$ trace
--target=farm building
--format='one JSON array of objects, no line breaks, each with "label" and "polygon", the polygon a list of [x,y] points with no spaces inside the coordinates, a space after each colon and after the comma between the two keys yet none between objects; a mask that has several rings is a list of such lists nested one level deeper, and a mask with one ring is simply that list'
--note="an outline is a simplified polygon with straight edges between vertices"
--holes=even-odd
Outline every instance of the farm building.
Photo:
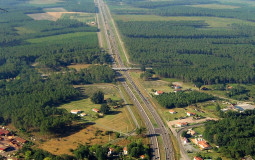
[{"label": "farm building", "polygon": [[4,129],[0,129],[0,135],[2,136],[6,136],[10,135],[10,132],[9,131]]},{"label": "farm building", "polygon": [[71,110],[72,115],[73,114],[77,114],[81,113],[81,110]]},{"label": "farm building", "polygon": [[153,94],[158,95],[160,95],[164,93],[163,91],[157,91]]},{"label": "farm building", "polygon": [[177,112],[173,110],[169,110],[169,113],[172,114],[176,114]]},{"label": "farm building", "polygon": [[80,116],[82,117],[88,115],[85,113],[81,113]]},{"label": "farm building", "polygon": [[22,143],[23,143],[23,144],[27,142],[28,141],[19,137],[17,137],[15,138],[17,142]]},{"label": "farm building", "polygon": [[203,160],[203,158],[199,157],[194,157],[194,159],[192,160]]},{"label": "farm building", "polygon": [[123,154],[125,155],[129,154],[128,153],[127,147],[124,147],[123,150]]},{"label": "farm building", "polygon": [[187,112],[187,116],[192,116],[197,115],[195,113]]},{"label": "farm building", "polygon": [[176,127],[180,127],[187,126],[189,124],[186,122],[178,122],[176,125]]},{"label": "farm building", "polygon": [[98,113],[99,113],[99,109],[93,108],[92,111]]}]

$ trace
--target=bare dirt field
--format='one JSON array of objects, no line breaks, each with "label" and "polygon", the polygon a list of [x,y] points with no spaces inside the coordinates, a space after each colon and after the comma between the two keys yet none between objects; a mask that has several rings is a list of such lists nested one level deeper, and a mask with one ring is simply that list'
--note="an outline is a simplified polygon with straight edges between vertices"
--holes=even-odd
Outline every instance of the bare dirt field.
[{"label": "bare dirt field", "polygon": [[35,20],[46,20],[55,21],[58,19],[54,17],[47,13],[37,13],[35,14],[27,14],[28,16]]},{"label": "bare dirt field", "polygon": [[[85,128],[81,130],[78,132],[66,137],[60,138],[54,138],[44,143],[39,145],[39,149],[40,148],[49,152],[55,155],[67,154],[71,155],[70,149],[76,149],[79,144],[83,144],[88,143],[91,145],[96,144],[104,144],[109,140],[109,136],[108,135],[104,135],[98,134],[99,135],[95,136],[96,131],[100,128],[90,125]],[[104,133],[105,130],[99,129],[102,131],[104,131],[101,133]],[[114,139],[114,136],[112,136],[111,139]]]},{"label": "bare dirt field", "polygon": [[92,64],[72,64],[66,67],[71,68],[72,68],[78,71],[81,71],[79,70],[87,68]]},{"label": "bare dirt field", "polygon": [[46,20],[55,21],[59,19],[64,14],[72,14],[81,13],[79,12],[47,12],[45,13],[41,13],[31,14],[27,14],[27,15],[35,20]]}]

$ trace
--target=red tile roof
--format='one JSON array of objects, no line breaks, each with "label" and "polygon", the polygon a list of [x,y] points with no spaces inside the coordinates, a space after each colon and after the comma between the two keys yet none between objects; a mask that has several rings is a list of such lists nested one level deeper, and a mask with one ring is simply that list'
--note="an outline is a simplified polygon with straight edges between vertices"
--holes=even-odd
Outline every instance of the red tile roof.
[{"label": "red tile roof", "polygon": [[205,141],[198,141],[198,144],[203,148],[210,148],[211,146]]},{"label": "red tile roof", "polygon": [[163,94],[165,92],[161,91],[157,91],[158,94]]},{"label": "red tile roof", "polygon": [[2,133],[6,135],[10,133],[9,131],[4,129],[0,129],[0,133]]},{"label": "red tile roof", "polygon": [[194,157],[194,160],[203,160],[203,158],[199,157]]},{"label": "red tile roof", "polygon": [[22,143],[26,143],[28,141],[19,137],[14,138],[19,142]]}]

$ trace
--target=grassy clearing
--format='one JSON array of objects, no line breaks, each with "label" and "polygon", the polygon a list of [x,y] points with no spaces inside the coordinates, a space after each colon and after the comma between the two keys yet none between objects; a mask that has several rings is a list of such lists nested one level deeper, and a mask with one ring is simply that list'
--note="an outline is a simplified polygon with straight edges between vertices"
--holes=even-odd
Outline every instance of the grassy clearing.
[{"label": "grassy clearing", "polygon": [[62,0],[30,0],[29,3],[30,4],[43,4],[41,5],[46,4],[55,4],[59,2],[62,2]]},{"label": "grassy clearing", "polygon": [[57,8],[44,8],[43,10],[46,12],[67,12],[67,10],[63,8],[59,8],[61,7]]},{"label": "grassy clearing", "polygon": [[90,37],[94,39],[98,37],[97,36],[95,32],[78,32],[74,33],[71,33],[58,35],[45,37],[32,39],[27,40],[27,42],[32,43],[56,43],[54,44],[60,43],[62,44],[61,40],[62,41],[67,41],[68,43],[68,39],[70,42],[70,40],[77,39],[77,38],[82,40],[82,38],[86,36],[86,37]]},{"label": "grassy clearing", "polygon": [[88,68],[91,64],[72,64],[68,66],[67,66],[70,70],[71,68],[76,70],[79,71],[82,69]]},{"label": "grassy clearing", "polygon": [[[95,104],[91,102],[90,98],[84,98],[84,99],[73,101],[67,104],[61,105],[60,108],[64,108],[68,111],[75,109],[81,110],[88,115],[83,118],[86,120],[90,121],[94,121],[98,127],[103,128],[107,130],[120,131],[125,133],[133,130],[134,128],[134,124],[130,116],[129,115],[128,111],[125,107],[117,109],[112,108],[112,112],[108,115],[106,115],[102,118],[97,118],[96,113],[91,110],[94,108],[100,109],[101,104]],[[91,96],[94,92],[101,90],[105,93],[105,99],[110,98],[113,100],[119,100],[121,99],[119,94],[116,88],[112,85],[102,84],[98,84],[100,85],[83,85],[75,86],[75,87],[80,89],[83,93],[87,97]]]},{"label": "grassy clearing", "polygon": [[121,109],[114,110],[113,114],[108,115],[104,116],[104,118],[97,119],[95,122],[96,122],[96,126],[107,129],[124,133],[122,132],[127,133],[134,130],[134,126],[133,121],[129,115],[128,111],[125,107],[123,108],[119,108]]},{"label": "grassy clearing", "polygon": [[125,98],[126,97],[127,97],[126,100],[128,104],[131,104],[130,107],[138,123],[140,127],[146,127],[140,115],[139,116],[139,112],[136,106],[132,105],[132,101],[130,97],[128,95],[123,87],[124,86],[119,86],[119,87],[122,92]]},{"label": "grassy clearing", "polygon": [[208,27],[217,28],[227,28],[232,24],[234,23],[243,24],[254,26],[255,26],[255,23],[253,22],[242,20],[232,18],[228,18],[210,17],[199,17],[194,16],[190,17],[186,16],[167,17],[152,15],[115,15],[115,19],[117,20],[128,21],[204,21],[210,26]]},{"label": "grassy clearing", "polygon": [[44,20],[55,21],[59,18],[57,18],[47,13],[36,13],[32,14],[27,14],[27,16],[28,16],[35,20]]},{"label": "grassy clearing", "polygon": [[187,6],[202,8],[217,9],[232,9],[241,8],[238,6],[229,5],[219,4],[203,4],[199,5],[189,5]]},{"label": "grassy clearing", "polygon": [[165,155],[165,151],[164,147],[163,143],[164,145],[163,140],[161,136],[157,136],[157,139],[159,144],[160,154],[160,158],[162,159],[166,159]]},{"label": "grassy clearing", "polygon": [[105,93],[105,99],[110,98],[114,100],[120,100],[120,96],[118,95],[117,91],[113,86],[105,84],[100,84],[102,85],[82,85],[74,86],[82,91],[83,95],[87,97],[83,99],[69,102],[69,103],[61,105],[59,108],[63,108],[67,110],[69,112],[72,110],[77,109],[82,111],[88,115],[85,118],[85,119],[90,121],[94,121],[97,119],[96,114],[96,113],[91,110],[94,108],[95,108],[99,109],[101,105],[99,104],[95,104],[92,102],[91,101],[89,97],[94,93],[97,91],[101,90],[102,91]]},{"label": "grassy clearing", "polygon": [[87,99],[78,100],[70,102],[66,104],[60,106],[59,108],[61,108],[66,109],[69,113],[72,110],[81,110],[82,112],[87,114],[87,117],[86,115],[85,119],[91,121],[95,121],[97,119],[96,114],[96,113],[91,110],[94,108],[100,109],[100,104],[94,104],[89,98],[85,98]]},{"label": "grassy clearing", "polygon": [[36,33],[36,31],[34,31],[34,30],[23,27],[14,27],[18,34],[20,35],[27,34]]},{"label": "grassy clearing", "polygon": [[[107,135],[102,134],[97,136],[95,136],[96,131],[100,129],[94,126],[90,125],[86,127],[78,132],[66,137],[60,138],[54,138],[50,139],[50,140],[38,145],[39,148],[47,151],[51,153],[56,155],[67,154],[72,155],[72,152],[71,154],[70,149],[76,149],[79,144],[86,144],[86,143],[91,145],[96,144],[104,144],[108,142],[109,140],[109,136]],[[115,136],[112,134],[110,138],[113,140]],[[104,133],[105,130],[101,129],[99,130],[104,131],[101,133]]]},{"label": "grassy clearing", "polygon": [[78,21],[90,24],[91,22],[95,22],[96,21],[95,14],[93,13],[73,13],[71,14],[65,14],[60,18],[67,19],[71,19],[78,20]]}]

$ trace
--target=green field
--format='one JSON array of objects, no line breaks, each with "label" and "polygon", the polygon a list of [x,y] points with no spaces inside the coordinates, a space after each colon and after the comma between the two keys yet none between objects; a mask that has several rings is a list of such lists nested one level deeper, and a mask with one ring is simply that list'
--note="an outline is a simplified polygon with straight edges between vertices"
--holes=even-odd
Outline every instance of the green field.
[{"label": "green field", "polygon": [[[66,41],[67,43],[70,39],[71,41],[74,40],[81,40],[81,41],[83,40],[87,40],[87,38],[91,40],[92,41],[97,41],[97,37],[95,32],[75,32],[77,33],[72,33],[57,35],[45,37],[32,39],[27,40],[27,42],[32,43],[56,43]],[[86,38],[86,39],[84,38],[85,36]]]},{"label": "green field", "polygon": [[90,24],[91,22],[95,22],[96,21],[95,16],[95,14],[93,13],[74,13],[72,14],[63,14],[61,18],[66,19],[66,18],[68,19],[72,19],[82,22]]},{"label": "green field", "polygon": [[121,99],[117,89],[116,89],[114,85],[104,84],[99,84],[95,85],[90,85],[74,86],[77,87],[83,92],[84,96],[88,97],[80,100],[74,101],[71,102],[60,106],[60,108],[64,108],[65,109],[69,112],[74,109],[77,109],[82,111],[88,115],[83,118],[86,120],[95,122],[97,127],[103,128],[106,130],[110,130],[124,132],[129,132],[133,130],[134,128],[133,120],[131,118],[128,111],[125,107],[116,109],[111,108],[112,112],[108,115],[106,115],[102,118],[97,118],[96,113],[91,110],[94,108],[100,109],[101,104],[96,104],[92,103],[89,97],[95,92],[100,90],[104,92],[105,94],[105,99],[110,98],[113,100],[119,100]]}]

